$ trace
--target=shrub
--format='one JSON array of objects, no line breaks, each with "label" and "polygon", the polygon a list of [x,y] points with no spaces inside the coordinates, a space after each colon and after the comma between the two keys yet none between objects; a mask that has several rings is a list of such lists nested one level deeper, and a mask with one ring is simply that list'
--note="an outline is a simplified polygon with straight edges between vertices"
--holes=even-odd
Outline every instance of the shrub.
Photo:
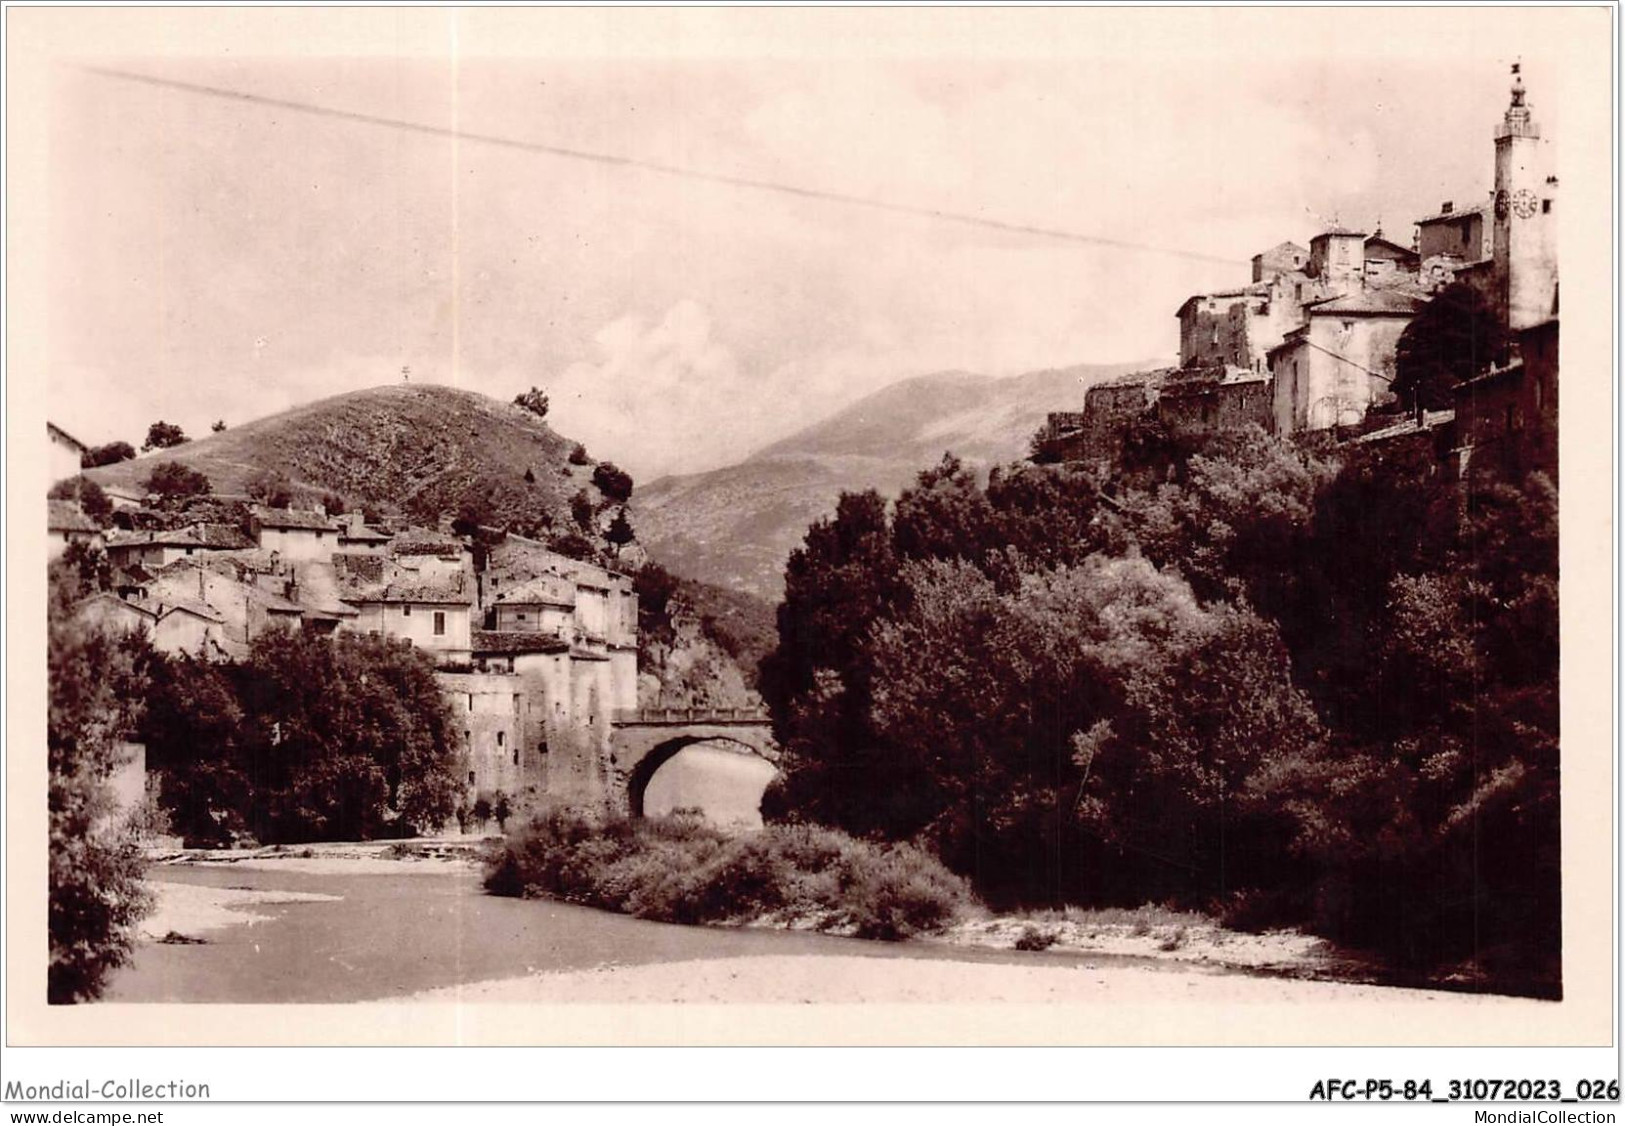
[{"label": "shrub", "polygon": [[586,449],[583,444],[576,443],[573,447],[568,457],[569,464],[580,466],[587,464],[589,459]]},{"label": "shrub", "polygon": [[529,391],[517,395],[513,401],[515,405],[532,413],[539,419],[545,419],[549,410],[549,398],[546,392],[539,388],[532,386]]},{"label": "shrub", "polygon": [[1014,949],[1021,951],[1036,952],[1048,949],[1058,941],[1057,935],[1049,931],[1043,931],[1033,925],[1027,925],[1020,933],[1014,943]]},{"label": "shrub", "polygon": [[605,461],[596,466],[592,476],[593,483],[606,498],[623,503],[629,499],[633,491],[634,485],[632,477],[611,462]]},{"label": "shrub", "polygon": [[541,812],[487,859],[486,888],[494,894],[562,899],[654,920],[692,924],[748,921],[768,917],[889,941],[940,930],[971,900],[967,885],[924,852],[909,845],[877,846],[816,826],[777,826],[747,836],[727,836],[690,813],[642,821],[554,806]]}]

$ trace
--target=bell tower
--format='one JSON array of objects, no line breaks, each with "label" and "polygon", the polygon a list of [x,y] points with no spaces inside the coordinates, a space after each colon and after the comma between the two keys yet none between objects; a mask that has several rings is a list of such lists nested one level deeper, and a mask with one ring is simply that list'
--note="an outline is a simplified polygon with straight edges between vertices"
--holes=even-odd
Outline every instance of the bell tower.
[{"label": "bell tower", "polygon": [[1556,182],[1544,174],[1540,133],[1527,104],[1520,63],[1512,66],[1511,102],[1495,135],[1495,178],[1493,240],[1493,271],[1496,308],[1510,329],[1515,331],[1543,321],[1553,314],[1556,280],[1556,265],[1551,234]]}]

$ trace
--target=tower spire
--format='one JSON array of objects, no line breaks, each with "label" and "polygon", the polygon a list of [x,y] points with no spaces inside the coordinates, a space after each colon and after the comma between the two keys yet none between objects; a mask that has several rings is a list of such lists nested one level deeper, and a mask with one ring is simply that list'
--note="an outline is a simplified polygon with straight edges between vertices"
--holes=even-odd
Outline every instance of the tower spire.
[{"label": "tower spire", "polygon": [[1538,127],[1534,125],[1529,107],[1526,103],[1526,90],[1521,71],[1521,60],[1511,63],[1512,84],[1510,89],[1511,99],[1505,114],[1503,124],[1497,131],[1497,137],[1514,137],[1518,136],[1539,137]]}]

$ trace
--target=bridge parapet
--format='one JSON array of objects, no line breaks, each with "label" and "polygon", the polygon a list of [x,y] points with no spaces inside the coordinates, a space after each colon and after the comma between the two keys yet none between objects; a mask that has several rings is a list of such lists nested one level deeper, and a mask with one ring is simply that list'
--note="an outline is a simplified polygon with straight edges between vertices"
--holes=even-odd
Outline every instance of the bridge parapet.
[{"label": "bridge parapet", "polygon": [[763,725],[771,723],[771,717],[765,709],[749,707],[707,708],[685,707],[652,707],[633,709],[616,709],[611,720],[615,726],[652,725],[735,724]]}]

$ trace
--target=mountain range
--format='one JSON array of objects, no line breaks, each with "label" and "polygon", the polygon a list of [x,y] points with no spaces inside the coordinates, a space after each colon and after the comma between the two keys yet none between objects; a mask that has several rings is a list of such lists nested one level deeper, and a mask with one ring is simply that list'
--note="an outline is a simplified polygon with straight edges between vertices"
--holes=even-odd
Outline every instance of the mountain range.
[{"label": "mountain range", "polygon": [[760,450],[736,464],[700,473],[661,478],[636,489],[630,507],[638,538],[650,555],[677,574],[777,601],[782,593],[784,563],[812,522],[833,512],[841,492],[873,488],[893,496],[950,451],[968,465],[984,467],[1025,458],[1029,441],[1051,411],[1081,409],[1086,388],[1105,379],[1158,366],[1156,361],[1113,365],[1083,365],[1002,378],[958,371],[930,374],[895,382],[842,410]]}]

